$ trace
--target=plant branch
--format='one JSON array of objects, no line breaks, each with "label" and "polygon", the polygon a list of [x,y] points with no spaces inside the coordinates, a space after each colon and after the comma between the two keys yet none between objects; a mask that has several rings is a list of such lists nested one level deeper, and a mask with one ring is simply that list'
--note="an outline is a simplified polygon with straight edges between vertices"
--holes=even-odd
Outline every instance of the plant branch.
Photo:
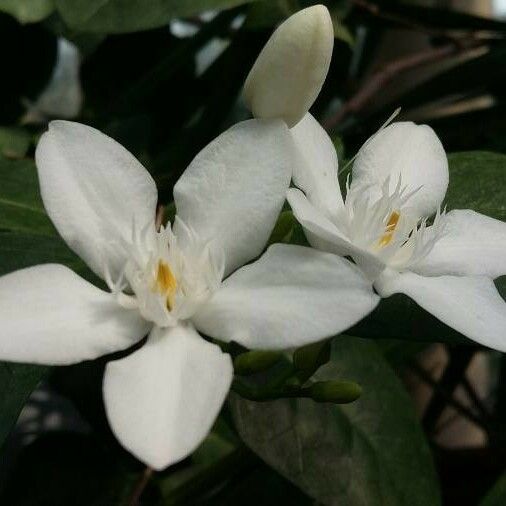
[{"label": "plant branch", "polygon": [[[434,394],[433,399],[438,399],[437,412],[434,418],[439,418],[439,414],[443,411],[447,404],[454,408],[458,413],[488,432],[488,428],[482,419],[479,417],[471,410],[453,397],[453,391],[452,391],[441,384],[442,380],[438,382],[433,379],[428,372],[417,364],[413,362],[409,366],[415,374],[423,381],[434,389]],[[427,408],[425,418],[426,419],[429,408]],[[434,406],[430,411],[435,411]],[[432,407],[434,405],[431,399]],[[424,422],[425,426],[428,422]]]},{"label": "plant branch", "polygon": [[483,429],[488,432],[488,427],[486,423],[471,410],[462,404],[454,398],[454,391],[461,382],[464,375],[474,355],[474,350],[470,350],[465,348],[461,348],[451,352],[449,362],[440,380],[436,382],[417,364],[413,364],[413,370],[425,381],[433,386],[434,391],[431,399],[424,414],[422,424],[427,433],[433,433],[436,425],[447,405],[451,405],[455,409],[464,416]]},{"label": "plant branch", "polygon": [[352,3],[358,8],[373,16],[390,22],[394,24],[402,26],[413,31],[421,32],[433,37],[439,37],[454,41],[460,40],[454,36],[449,29],[441,29],[428,26],[424,23],[402,15],[386,11],[378,4],[364,0],[352,0]]},{"label": "plant branch", "polygon": [[128,500],[128,506],[139,506],[139,500],[154,472],[153,469],[147,466],[140,477],[135,485],[133,490]]},{"label": "plant branch", "polygon": [[322,122],[325,129],[330,130],[339,124],[351,114],[356,114],[363,110],[386,85],[401,74],[409,70],[429,64],[434,63],[459,54],[465,51],[483,44],[474,40],[462,41],[449,43],[439,47],[429,49],[394,60],[388,63],[383,67],[375,72],[369,80],[347,101],[343,105],[333,116]]},{"label": "plant branch", "polygon": [[492,417],[490,413],[484,402],[480,398],[477,393],[474,387],[465,375],[462,379],[462,385],[466,392],[468,396],[480,414],[483,418],[488,420]]}]

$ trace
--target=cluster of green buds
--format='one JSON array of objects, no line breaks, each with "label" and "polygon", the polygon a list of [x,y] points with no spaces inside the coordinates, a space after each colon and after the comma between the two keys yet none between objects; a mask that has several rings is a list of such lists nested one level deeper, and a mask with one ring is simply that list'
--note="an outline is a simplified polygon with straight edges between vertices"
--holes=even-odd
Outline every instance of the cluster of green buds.
[{"label": "cluster of green buds", "polygon": [[266,401],[281,398],[308,398],[318,402],[327,402],[339,404],[344,404],[352,402],[359,398],[362,391],[360,385],[352,381],[329,380],[323,381],[317,380],[318,374],[314,377],[315,373],[330,360],[330,341],[326,340],[296,349],[292,354],[273,351],[247,351],[237,354],[234,359],[234,368],[236,376],[233,385],[233,389],[242,396],[248,399],[256,401]]}]

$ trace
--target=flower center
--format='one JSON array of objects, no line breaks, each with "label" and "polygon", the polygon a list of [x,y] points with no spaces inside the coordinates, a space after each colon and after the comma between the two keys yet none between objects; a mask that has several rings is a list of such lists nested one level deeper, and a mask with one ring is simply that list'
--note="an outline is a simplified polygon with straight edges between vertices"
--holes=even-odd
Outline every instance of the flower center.
[{"label": "flower center", "polygon": [[145,319],[161,327],[174,326],[179,321],[191,318],[201,304],[205,303],[220,286],[223,278],[225,266],[223,250],[209,241],[202,241],[193,230],[176,217],[178,236],[173,232],[170,224],[156,232],[153,227],[133,231],[131,244],[126,244],[128,257],[124,267],[116,280],[112,279],[110,273],[106,273],[106,282],[120,305],[130,309],[137,308]]},{"label": "flower center", "polygon": [[168,264],[160,260],[159,259],[155,282],[153,288],[154,291],[166,296],[166,305],[169,310],[173,309],[175,301],[175,296],[177,289],[178,283]]},{"label": "flower center", "polygon": [[400,211],[393,211],[390,215],[384,233],[381,237],[378,242],[378,247],[384,247],[388,245],[391,241],[400,218]]},{"label": "flower center", "polygon": [[418,190],[408,193],[407,188],[402,186],[400,176],[394,189],[390,189],[390,178],[386,179],[381,187],[377,188],[373,185],[352,187],[348,180],[346,186],[346,192],[344,220],[340,222],[343,230],[353,244],[372,253],[378,257],[386,264],[397,269],[404,269],[413,266],[428,254],[444,232],[444,212],[438,211],[431,225],[427,224],[428,218],[420,217],[414,214],[410,208],[409,201]]}]

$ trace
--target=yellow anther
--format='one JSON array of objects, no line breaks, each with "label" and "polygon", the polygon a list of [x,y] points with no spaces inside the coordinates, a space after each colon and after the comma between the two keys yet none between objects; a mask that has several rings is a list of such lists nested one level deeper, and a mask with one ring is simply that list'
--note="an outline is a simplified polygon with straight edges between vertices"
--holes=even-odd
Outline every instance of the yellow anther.
[{"label": "yellow anther", "polygon": [[379,247],[384,247],[388,245],[391,241],[395,230],[400,218],[400,213],[397,211],[393,211],[390,216],[386,225],[385,232],[378,242]]},{"label": "yellow anther", "polygon": [[167,306],[170,311],[173,308],[175,300],[175,296],[177,288],[177,281],[172,272],[168,264],[167,264],[159,260],[158,264],[155,285],[154,289],[167,297]]}]

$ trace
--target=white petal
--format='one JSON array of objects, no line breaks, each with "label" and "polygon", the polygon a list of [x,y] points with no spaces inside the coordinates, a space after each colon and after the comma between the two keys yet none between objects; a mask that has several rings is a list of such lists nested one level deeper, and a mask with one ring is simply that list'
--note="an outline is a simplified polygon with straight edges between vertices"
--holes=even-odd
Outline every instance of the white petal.
[{"label": "white petal", "polygon": [[228,341],[235,341],[249,348],[271,349],[288,348],[313,342],[338,334],[350,327],[373,310],[379,299],[374,293],[371,285],[355,265],[334,255],[299,246],[277,244],[270,247],[258,261],[242,268],[228,278],[210,300],[194,317],[194,322],[198,329],[208,335]]},{"label": "white petal", "polygon": [[96,358],[102,355],[128,348],[149,332],[150,325],[142,319],[137,310],[123,309],[110,294],[102,291],[81,278],[69,269],[61,265],[49,264],[23,269],[4,276],[0,278],[0,319],[2,326],[0,341],[0,360],[46,364],[50,365],[69,364]]},{"label": "white petal", "polygon": [[261,52],[247,78],[244,88],[244,98],[256,118],[281,118],[291,127],[301,120],[309,109],[320,92],[329,68],[332,54],[334,35],[332,22],[328,9],[320,4],[300,11],[290,17],[277,28]]},{"label": "white petal", "polygon": [[383,270],[386,266],[381,260],[371,253],[352,244],[341,232],[336,225],[329,220],[320,210],[316,209],[301,191],[296,189],[290,189],[287,193],[287,199],[296,218],[303,227],[309,242],[315,248],[342,256],[351,256],[369,278],[373,281]]},{"label": "white petal", "polygon": [[82,124],[65,121],[52,121],[48,131],[40,139],[36,152],[36,162],[38,170],[42,196],[46,210],[61,235],[67,243],[103,279],[105,265],[114,276],[124,267],[127,253],[125,243],[130,245],[133,225],[139,231],[154,223],[157,195],[155,183],[147,171],[128,151],[115,141],[97,130]]},{"label": "white petal", "polygon": [[390,178],[390,190],[393,191],[398,182],[400,175],[402,184],[406,189],[408,193],[418,189],[417,193],[410,198],[407,204],[417,216],[424,217],[432,215],[442,203],[447,189],[449,177],[447,158],[443,147],[439,139],[432,129],[426,125],[419,125],[409,122],[397,122],[380,131],[361,147],[353,166],[351,191],[370,192],[372,200],[381,195],[381,186],[387,178]]},{"label": "white petal", "polygon": [[469,210],[456,210],[448,213],[444,218],[444,230],[443,235],[436,243],[428,256],[415,266],[414,270],[420,274],[434,276],[447,274],[458,275],[482,275],[495,278],[506,274],[506,223]]},{"label": "white petal", "polygon": [[235,125],[212,142],[198,154],[173,188],[178,217],[204,240],[213,241],[225,251],[226,274],[259,255],[263,249],[274,226],[284,201],[296,155],[294,143],[286,125],[281,120],[250,120]]},{"label": "white petal", "polygon": [[118,439],[125,448],[146,464],[158,470],[182,460],[194,451],[208,434],[228,393],[233,375],[232,363],[229,355],[222,353],[219,347],[202,339],[190,325],[163,329],[155,328],[144,346],[124,359],[111,362],[106,367],[103,388],[106,411],[112,429]]},{"label": "white petal", "polygon": [[444,323],[453,328],[465,336],[481,344],[500,351],[506,352],[506,304],[498,292],[492,280],[485,277],[467,277],[449,276],[427,277],[409,272],[401,274],[390,273],[374,285],[381,296],[389,296],[395,293],[403,293],[407,295],[423,308],[435,316]]},{"label": "white petal", "polygon": [[335,148],[329,136],[309,112],[291,131],[298,149],[301,155],[301,163],[297,163],[294,167],[293,180],[295,185],[303,191],[311,203],[330,217],[337,217],[344,206],[338,180],[338,160]]}]

